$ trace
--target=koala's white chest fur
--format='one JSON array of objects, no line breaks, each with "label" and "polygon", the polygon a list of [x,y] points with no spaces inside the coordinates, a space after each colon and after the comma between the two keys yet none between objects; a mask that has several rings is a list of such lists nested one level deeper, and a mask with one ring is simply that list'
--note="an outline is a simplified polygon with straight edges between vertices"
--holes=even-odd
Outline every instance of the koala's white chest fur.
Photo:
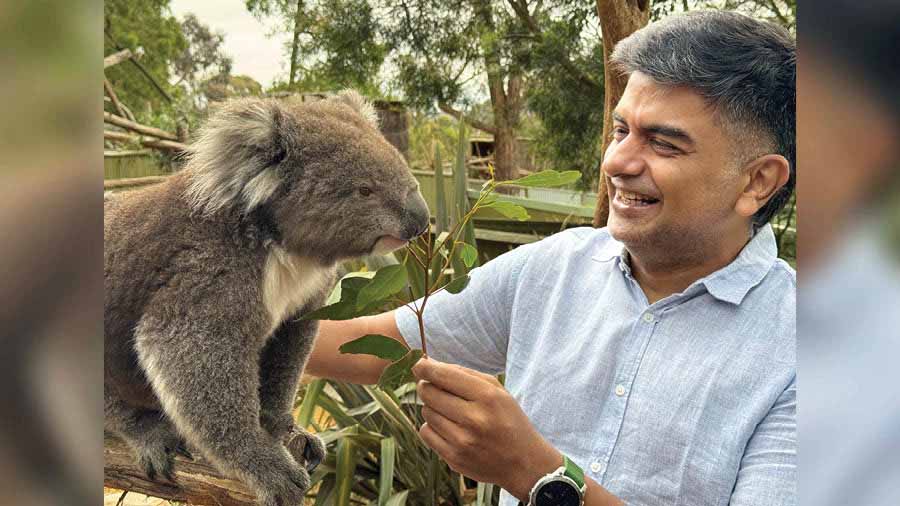
[{"label": "koala's white chest fur", "polygon": [[262,292],[263,296],[263,302],[271,318],[270,334],[287,318],[323,289],[325,284],[331,281],[333,268],[326,267],[308,258],[292,254],[277,246],[271,248],[264,267]]}]

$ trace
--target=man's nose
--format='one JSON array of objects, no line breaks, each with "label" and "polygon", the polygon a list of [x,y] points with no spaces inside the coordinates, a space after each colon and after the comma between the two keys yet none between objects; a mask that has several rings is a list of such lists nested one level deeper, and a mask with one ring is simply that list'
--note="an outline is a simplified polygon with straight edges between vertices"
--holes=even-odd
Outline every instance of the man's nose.
[{"label": "man's nose", "polygon": [[641,151],[641,147],[639,139],[632,135],[629,135],[620,141],[611,143],[606,152],[601,165],[601,171],[610,177],[625,176],[637,176],[646,169],[646,163]]}]

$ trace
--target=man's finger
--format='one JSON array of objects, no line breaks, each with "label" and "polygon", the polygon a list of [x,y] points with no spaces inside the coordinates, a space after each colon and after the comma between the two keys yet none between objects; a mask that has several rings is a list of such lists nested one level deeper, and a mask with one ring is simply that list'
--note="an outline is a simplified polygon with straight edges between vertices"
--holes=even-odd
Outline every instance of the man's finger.
[{"label": "man's finger", "polygon": [[421,359],[412,369],[414,376],[421,380],[425,380],[448,392],[468,400],[476,400],[489,384],[485,380],[477,376],[464,372],[462,368],[430,359]]},{"label": "man's finger", "polygon": [[427,405],[422,408],[423,416],[428,425],[446,441],[451,444],[457,446],[461,444],[465,439],[464,435],[465,431],[460,425],[437,411],[430,409]]},{"label": "man's finger", "polygon": [[427,381],[419,381],[417,384],[417,391],[419,396],[423,403],[431,409],[456,422],[462,422],[462,416],[469,408],[468,401],[446,391]]},{"label": "man's finger", "polygon": [[427,423],[424,423],[419,430],[420,437],[426,445],[438,453],[439,456],[446,461],[453,455],[453,446],[449,443]]}]

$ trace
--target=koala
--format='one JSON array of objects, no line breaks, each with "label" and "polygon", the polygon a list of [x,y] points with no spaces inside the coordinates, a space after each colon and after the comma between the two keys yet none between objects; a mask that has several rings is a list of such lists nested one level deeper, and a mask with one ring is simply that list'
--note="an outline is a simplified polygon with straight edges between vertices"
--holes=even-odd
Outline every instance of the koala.
[{"label": "koala", "polygon": [[104,201],[105,351],[105,430],[124,439],[149,477],[172,479],[174,454],[189,456],[188,443],[221,470],[249,485],[264,506],[300,504],[310,483],[308,473],[324,458],[323,442],[294,424],[291,413],[300,377],[317,333],[317,321],[300,321],[298,317],[321,306],[336,281],[336,267],[340,261],[395,250],[429,229],[429,210],[403,157],[378,131],[374,108],[355,92],[350,91],[313,103],[295,103],[266,99],[241,99],[229,103],[211,117],[192,146],[184,168],[159,185],[118,195]]}]

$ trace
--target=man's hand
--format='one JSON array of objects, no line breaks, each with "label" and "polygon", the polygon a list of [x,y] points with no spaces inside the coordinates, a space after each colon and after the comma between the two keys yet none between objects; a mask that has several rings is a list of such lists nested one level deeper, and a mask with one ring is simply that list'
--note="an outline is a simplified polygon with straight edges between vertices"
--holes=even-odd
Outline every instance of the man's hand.
[{"label": "man's hand", "polygon": [[423,359],[413,367],[412,372],[418,380],[417,391],[424,404],[422,412],[426,422],[420,428],[419,433],[424,442],[444,459],[452,469],[477,481],[497,484],[521,500],[527,501],[529,491],[539,478],[561,466],[563,461],[562,455],[539,435],[515,400],[494,377],[459,366]]}]

